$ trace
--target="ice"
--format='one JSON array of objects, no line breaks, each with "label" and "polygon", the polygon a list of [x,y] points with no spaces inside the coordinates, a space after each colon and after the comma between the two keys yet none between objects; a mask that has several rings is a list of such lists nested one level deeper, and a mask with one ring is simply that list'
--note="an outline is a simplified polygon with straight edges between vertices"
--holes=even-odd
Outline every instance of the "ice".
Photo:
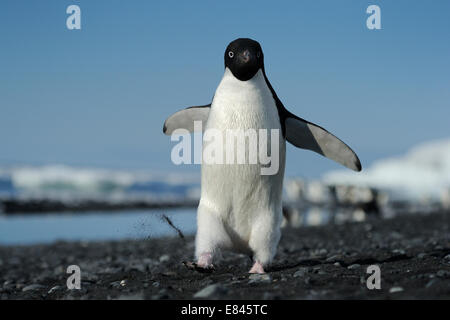
[{"label": "ice", "polygon": [[21,196],[28,197],[47,197],[56,198],[67,197],[72,198],[89,196],[91,198],[101,197],[107,195],[112,198],[120,198],[127,194],[143,194],[159,196],[168,195],[182,197],[190,197],[199,185],[199,174],[155,173],[144,171],[136,171],[114,170],[98,168],[82,168],[63,165],[46,165],[44,166],[19,166],[4,168],[0,168],[0,185],[8,186],[13,190],[18,191]]},{"label": "ice", "polygon": [[443,190],[447,190],[450,186],[450,138],[437,141],[433,141],[421,144],[413,148],[405,155],[377,161],[370,167],[359,173],[355,173],[344,170],[339,170],[326,173],[323,177],[324,182],[330,184],[343,184],[361,186],[369,186],[390,191],[392,195],[400,198],[417,200],[418,199],[439,199],[442,195]]}]

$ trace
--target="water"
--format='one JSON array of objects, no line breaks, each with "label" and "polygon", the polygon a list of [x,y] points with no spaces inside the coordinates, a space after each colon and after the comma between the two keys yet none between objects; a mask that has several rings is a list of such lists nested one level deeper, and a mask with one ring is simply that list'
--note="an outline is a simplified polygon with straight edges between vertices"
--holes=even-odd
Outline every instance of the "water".
[{"label": "water", "polygon": [[[0,216],[0,245],[22,245],[53,242],[59,240],[71,241],[78,240],[88,241],[105,240],[139,239],[154,238],[164,236],[178,236],[177,232],[162,218],[163,214],[169,217],[173,223],[185,235],[195,234],[196,228],[196,209],[169,209],[167,210],[127,211],[113,212],[63,213]],[[284,220],[283,226],[299,227],[306,226],[318,226],[328,224],[339,224],[351,221],[365,221],[368,215],[360,209],[333,209],[313,206],[307,208],[290,210],[288,220]]]},{"label": "water", "polygon": [[165,236],[176,236],[177,232],[162,219],[162,214],[168,216],[177,227],[186,235],[195,233],[196,227],[196,211],[192,209],[172,209],[168,210],[126,211],[110,213],[94,212],[69,214],[65,213],[29,215],[0,216],[0,245],[23,245],[41,243],[49,243],[59,240],[73,241],[78,240],[92,241],[100,240],[141,239]]}]

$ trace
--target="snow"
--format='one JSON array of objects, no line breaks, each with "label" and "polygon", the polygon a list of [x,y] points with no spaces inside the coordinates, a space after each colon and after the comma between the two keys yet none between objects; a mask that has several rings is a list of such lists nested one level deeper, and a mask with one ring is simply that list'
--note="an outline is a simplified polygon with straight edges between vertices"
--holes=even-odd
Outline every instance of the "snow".
[{"label": "snow", "polygon": [[190,197],[192,194],[197,192],[196,187],[199,183],[199,175],[187,173],[185,174],[171,173],[155,173],[144,171],[135,171],[113,170],[97,168],[81,168],[64,165],[48,165],[44,166],[20,166],[5,168],[0,168],[0,181],[9,182],[14,191],[18,191],[22,194],[39,196],[40,195],[84,195],[88,194],[94,197],[109,194],[114,194],[128,192],[143,192],[156,195],[171,194]]},{"label": "snow", "polygon": [[339,170],[326,173],[323,177],[323,181],[328,184],[347,184],[359,186],[367,186],[382,189],[390,192],[397,197],[408,199],[437,199],[441,196],[443,191],[450,189],[450,139],[429,142],[418,145],[410,150],[406,155],[384,159],[377,161],[370,167],[359,173],[355,173],[344,170]]}]

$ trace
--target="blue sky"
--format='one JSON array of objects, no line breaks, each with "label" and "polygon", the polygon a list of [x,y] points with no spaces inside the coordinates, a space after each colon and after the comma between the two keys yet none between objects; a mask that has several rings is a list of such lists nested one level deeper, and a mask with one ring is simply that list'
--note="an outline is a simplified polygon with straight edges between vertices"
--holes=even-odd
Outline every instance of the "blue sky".
[{"label": "blue sky", "polygon": [[[417,143],[450,136],[450,1],[301,1],[284,2],[264,1],[103,1],[59,0],[25,1],[1,0],[0,8],[0,165],[17,164],[54,164],[163,171],[195,171],[199,166],[176,167],[170,160],[171,141],[161,130],[164,119],[173,112],[186,106],[209,103],[223,74],[223,53],[228,43],[238,37],[250,37],[260,42],[265,53],[265,63],[268,76],[284,105],[292,112],[326,128],[348,143],[359,155],[364,167],[382,157],[401,154]],[[314,177],[340,166],[315,154],[289,146],[287,158],[287,174]],[[73,3],[79,5],[82,13],[82,30],[66,29],[66,8]],[[366,8],[372,4],[380,5],[382,30],[371,31],[366,28]]]}]

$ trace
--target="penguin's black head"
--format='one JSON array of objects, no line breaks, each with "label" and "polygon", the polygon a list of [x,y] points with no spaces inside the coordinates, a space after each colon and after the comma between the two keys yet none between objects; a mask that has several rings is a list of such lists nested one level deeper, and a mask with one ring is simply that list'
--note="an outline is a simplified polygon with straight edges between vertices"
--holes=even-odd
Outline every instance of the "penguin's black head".
[{"label": "penguin's black head", "polygon": [[262,48],[258,42],[247,38],[240,38],[231,42],[226,49],[224,57],[226,68],[227,66],[236,78],[242,81],[246,81],[252,78],[257,73],[259,69],[263,68],[264,64]]}]

